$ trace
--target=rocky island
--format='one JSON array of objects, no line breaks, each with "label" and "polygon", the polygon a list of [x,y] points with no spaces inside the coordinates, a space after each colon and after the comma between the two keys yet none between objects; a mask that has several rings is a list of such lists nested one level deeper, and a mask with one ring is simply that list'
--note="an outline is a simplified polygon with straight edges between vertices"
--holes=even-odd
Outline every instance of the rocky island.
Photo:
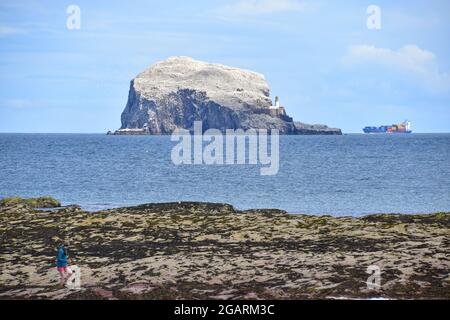
[{"label": "rocky island", "polygon": [[[359,217],[343,217],[294,215],[278,210],[254,210],[240,211],[227,204],[190,203],[147,204],[134,207],[87,212],[76,206],[72,206],[43,210],[34,207],[42,203],[49,205],[49,200],[18,201],[0,201],[0,299],[348,299],[353,298],[422,299],[429,298],[450,299],[450,213],[419,215],[382,214]],[[75,291],[58,285],[58,276],[55,266],[56,246],[62,241],[68,243],[68,254],[81,271],[81,287]],[[380,269],[380,288],[369,288],[366,282],[370,275],[366,272],[372,265]]]},{"label": "rocky island", "polygon": [[185,129],[192,130],[194,121],[203,121],[203,130],[214,129],[219,129],[223,131],[227,129],[278,129],[280,134],[329,135],[342,135],[341,129],[330,128],[324,125],[311,125],[295,121],[287,115],[285,108],[279,104],[277,97],[274,104],[270,97],[268,85],[263,75],[254,72],[226,66],[198,61],[188,57],[173,57],[164,61],[157,63],[141,73],[131,81],[128,100],[127,104],[121,116],[122,125],[120,129],[108,134],[127,135],[157,135],[170,134],[176,129]]}]

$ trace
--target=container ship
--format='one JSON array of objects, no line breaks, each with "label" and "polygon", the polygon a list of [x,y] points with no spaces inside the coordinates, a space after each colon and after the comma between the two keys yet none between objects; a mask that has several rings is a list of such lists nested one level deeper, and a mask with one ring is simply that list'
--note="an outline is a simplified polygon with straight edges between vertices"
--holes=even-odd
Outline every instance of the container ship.
[{"label": "container ship", "polygon": [[400,124],[386,125],[385,125],[377,127],[372,127],[368,126],[363,129],[364,133],[370,134],[383,133],[412,133],[411,126],[411,122],[407,120]]}]

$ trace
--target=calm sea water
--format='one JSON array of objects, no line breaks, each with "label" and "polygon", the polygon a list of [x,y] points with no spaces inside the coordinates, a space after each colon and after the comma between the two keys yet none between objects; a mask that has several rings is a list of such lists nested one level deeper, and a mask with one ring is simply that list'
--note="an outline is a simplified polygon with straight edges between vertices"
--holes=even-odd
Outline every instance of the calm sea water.
[{"label": "calm sea water", "polygon": [[79,204],[88,210],[133,205],[152,202],[184,201],[204,201],[229,203],[240,209],[255,208],[279,208],[294,213],[349,215],[386,212],[419,213],[423,212],[450,211],[450,134],[371,135],[317,136],[280,136],[280,170],[277,176],[260,176],[260,166],[243,165],[221,166],[174,166],[170,156],[173,144],[168,136],[121,136],[62,134],[0,134],[0,197],[13,196],[27,197],[49,195],[61,200],[65,204]]}]

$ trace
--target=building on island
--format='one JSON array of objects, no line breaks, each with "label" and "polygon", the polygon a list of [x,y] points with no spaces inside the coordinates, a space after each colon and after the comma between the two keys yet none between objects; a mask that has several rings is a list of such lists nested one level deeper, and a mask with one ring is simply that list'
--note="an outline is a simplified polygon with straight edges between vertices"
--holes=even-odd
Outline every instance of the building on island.
[{"label": "building on island", "polygon": [[269,111],[271,116],[280,118],[285,121],[292,122],[293,120],[291,117],[287,116],[287,114],[284,107],[280,105],[279,97],[277,96],[276,95],[274,105],[270,106]]}]

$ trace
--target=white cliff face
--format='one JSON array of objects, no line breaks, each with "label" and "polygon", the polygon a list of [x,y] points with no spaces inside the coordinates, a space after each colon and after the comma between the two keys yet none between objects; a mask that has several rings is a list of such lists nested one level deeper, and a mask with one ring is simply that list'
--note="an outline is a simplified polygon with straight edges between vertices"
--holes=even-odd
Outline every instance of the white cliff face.
[{"label": "white cliff face", "polygon": [[131,81],[128,102],[122,114],[122,128],[115,133],[120,134],[170,134],[176,129],[185,129],[192,130],[195,121],[202,121],[204,130],[213,128],[224,131],[228,129],[277,129],[282,134],[339,134],[340,131],[307,128],[302,124],[298,123],[302,130],[298,131],[294,122],[287,116],[272,116],[270,108],[272,102],[269,95],[269,87],[263,75],[254,72],[226,66],[198,61],[188,57],[173,57],[155,64],[141,73]]},{"label": "white cliff face", "polygon": [[267,108],[271,105],[271,101],[269,97],[269,87],[263,75],[255,72],[238,69],[219,64],[213,64],[195,60],[189,57],[172,57],[164,61],[157,63],[138,75],[134,81],[134,89],[147,99],[158,99],[181,89],[189,89],[201,92],[206,92],[209,99],[223,106],[234,108],[240,108],[244,104],[258,106],[262,108]]}]

